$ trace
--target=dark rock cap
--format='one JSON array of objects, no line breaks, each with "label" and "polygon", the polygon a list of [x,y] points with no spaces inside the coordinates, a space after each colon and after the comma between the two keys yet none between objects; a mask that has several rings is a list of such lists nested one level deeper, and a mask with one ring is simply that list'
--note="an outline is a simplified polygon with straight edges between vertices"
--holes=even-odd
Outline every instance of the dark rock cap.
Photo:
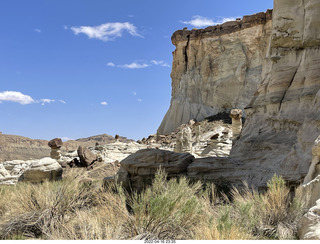
[{"label": "dark rock cap", "polygon": [[48,146],[53,149],[57,149],[61,147],[62,145],[63,147],[63,143],[61,139],[62,138],[55,138],[53,139],[48,142]]},{"label": "dark rock cap", "polygon": [[272,20],[272,16],[273,10],[269,8],[266,12],[262,12],[251,15],[244,16],[242,19],[238,19],[235,21],[229,21],[222,24],[217,25],[208,27],[204,29],[198,29],[188,30],[185,28],[182,30],[178,30],[174,32],[171,38],[173,44],[177,46],[177,43],[181,41],[185,41],[199,38],[203,38],[215,36],[220,36],[238,31],[258,25],[264,24],[268,21]]}]

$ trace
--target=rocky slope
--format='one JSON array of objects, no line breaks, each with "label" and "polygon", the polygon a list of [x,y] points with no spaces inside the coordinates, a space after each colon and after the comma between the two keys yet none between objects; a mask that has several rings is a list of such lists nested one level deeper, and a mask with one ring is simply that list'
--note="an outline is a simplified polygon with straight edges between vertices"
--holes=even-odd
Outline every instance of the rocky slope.
[{"label": "rocky slope", "polygon": [[[14,135],[0,134],[0,162],[8,161],[13,160],[23,160],[40,159],[46,157],[50,155],[50,149],[48,146],[48,141],[44,140],[32,139],[26,137]],[[81,145],[88,147],[93,147],[97,143],[103,145],[111,143],[115,141],[114,137],[106,134],[99,135],[75,140],[70,140],[64,143],[62,148],[62,152],[65,153],[65,152],[77,150],[78,146]],[[121,136],[118,141],[128,143],[134,141]]]},{"label": "rocky slope", "polygon": [[228,22],[221,25],[209,27],[205,29],[193,30],[179,30],[174,33],[172,37],[172,43],[177,47],[173,54],[173,60],[171,77],[172,79],[172,94],[171,105],[162,122],[158,130],[158,134],[166,134],[170,133],[183,123],[187,123],[191,118],[200,121],[207,117],[214,115],[220,112],[228,112],[233,108],[244,108],[249,104],[254,94],[266,73],[265,69],[267,60],[266,57],[270,43],[270,39],[272,27],[272,10],[269,10],[265,13],[260,13],[249,16],[244,16],[242,20]]},{"label": "rocky slope", "polygon": [[13,135],[0,134],[0,163],[5,161],[18,159],[23,160],[37,159],[45,157],[50,154],[50,149],[48,146],[48,141],[44,140],[40,140],[32,139],[25,137]]}]

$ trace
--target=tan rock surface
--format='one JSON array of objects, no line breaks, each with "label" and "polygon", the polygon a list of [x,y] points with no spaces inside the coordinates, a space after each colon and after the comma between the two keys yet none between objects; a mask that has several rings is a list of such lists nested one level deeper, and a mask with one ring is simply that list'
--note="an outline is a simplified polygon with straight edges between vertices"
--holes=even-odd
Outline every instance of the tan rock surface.
[{"label": "tan rock surface", "polygon": [[26,137],[12,135],[0,134],[0,162],[12,160],[17,160],[19,159],[24,160],[37,159],[49,156],[50,152],[50,148],[47,146],[48,141],[31,139]]},{"label": "tan rock surface", "polygon": [[[246,181],[253,186],[260,187],[266,186],[266,182],[276,173],[283,176],[285,180],[293,184],[302,182],[307,173],[312,160],[311,150],[315,140],[320,133],[320,38],[320,2],[316,0],[275,0],[272,21],[267,21],[272,17],[270,13],[244,17],[240,26],[237,22],[227,23],[221,26],[209,27],[202,30],[181,30],[174,33],[172,40],[176,47],[174,54],[172,74],[172,98],[170,107],[159,129],[158,134],[170,132],[182,123],[186,123],[190,119],[200,120],[204,117],[228,109],[245,107],[246,121],[242,129],[241,136],[235,143],[230,153],[230,160],[236,163],[237,167],[243,169],[238,171],[238,178]],[[245,26],[247,20],[250,24]]]},{"label": "tan rock surface", "polygon": [[309,210],[302,218],[299,224],[298,231],[299,239],[304,240],[320,240],[320,198],[316,203],[316,205],[309,209]]},{"label": "tan rock surface", "polygon": [[19,181],[25,181],[35,183],[39,183],[48,180],[52,181],[53,180],[60,180],[62,177],[62,173],[63,171],[61,165],[55,160],[51,158],[47,157],[39,160],[33,160],[30,164],[29,168],[23,172],[23,174],[19,177]]},{"label": "tan rock surface", "polygon": [[165,170],[169,177],[185,174],[186,176],[188,165],[193,161],[194,157],[190,154],[186,153],[177,153],[169,151],[154,149],[143,149],[129,156],[125,159],[120,162],[121,165],[120,174],[121,181],[125,182],[126,185],[129,180],[132,189],[141,190],[146,184],[150,183],[155,174],[160,167]]},{"label": "tan rock surface", "polygon": [[180,30],[175,32],[172,37],[172,43],[177,47],[173,54],[173,61],[171,77],[172,79],[172,92],[171,105],[162,122],[158,130],[158,134],[167,134],[172,132],[179,126],[193,119],[200,121],[209,116],[222,112],[228,112],[233,108],[238,108],[242,109],[250,103],[252,97],[262,80],[263,76],[267,53],[271,32],[271,10],[266,13],[259,13],[252,16],[246,16],[240,21],[234,21],[198,30]]},{"label": "tan rock surface", "polygon": [[[320,133],[320,53],[318,36],[320,32],[320,2],[316,0],[305,1],[301,0],[276,0],[274,5],[272,38],[269,56],[270,60],[265,68],[267,71],[262,83],[255,94],[250,106],[246,109],[247,119],[242,131],[240,139],[236,142],[229,156],[246,164],[253,165],[245,179],[254,185],[264,184],[275,173],[282,175],[288,182],[302,182],[308,171],[311,161],[311,150],[315,140]],[[260,168],[265,168],[264,173],[258,173]]]}]

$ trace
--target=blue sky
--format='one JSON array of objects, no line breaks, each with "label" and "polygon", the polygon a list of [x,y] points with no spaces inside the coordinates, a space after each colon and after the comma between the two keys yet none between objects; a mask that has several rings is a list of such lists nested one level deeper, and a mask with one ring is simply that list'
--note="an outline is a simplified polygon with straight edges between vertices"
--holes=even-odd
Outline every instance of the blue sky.
[{"label": "blue sky", "polygon": [[0,130],[5,134],[12,134],[41,139],[51,139],[55,137],[71,138],[75,139],[104,133],[112,135],[116,134],[137,140],[155,133],[170,105],[171,89],[171,69],[173,46],[170,39],[173,32],[184,27],[188,29],[206,27],[226,20],[267,10],[273,7],[273,0],[258,1],[254,0],[216,0],[169,0],[156,1],[150,0],[112,0],[1,0],[0,5]]}]

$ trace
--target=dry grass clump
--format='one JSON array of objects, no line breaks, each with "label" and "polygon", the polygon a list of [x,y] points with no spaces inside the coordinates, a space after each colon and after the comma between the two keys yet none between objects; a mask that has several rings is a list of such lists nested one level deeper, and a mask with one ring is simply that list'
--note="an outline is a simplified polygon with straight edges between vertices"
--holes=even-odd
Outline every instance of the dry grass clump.
[{"label": "dry grass clump", "polygon": [[128,231],[130,231],[132,236],[144,236],[146,239],[146,235],[151,234],[152,238],[164,240],[165,239],[191,239],[194,233],[194,229],[199,223],[203,217],[204,211],[204,205],[200,198],[203,192],[201,183],[189,184],[188,180],[184,177],[177,179],[172,179],[168,181],[165,173],[161,169],[156,175],[151,187],[147,188],[142,194],[134,194],[131,198],[130,204],[133,212],[132,219],[128,224]]},{"label": "dry grass clump", "polygon": [[222,199],[217,196],[213,183],[205,185],[199,182],[191,184],[185,177],[167,180],[167,176],[161,168],[156,175],[151,186],[142,192],[129,195],[117,184],[110,185],[106,190],[100,182],[88,182],[80,175],[71,175],[59,182],[46,182],[39,184],[20,183],[15,186],[5,187],[0,186],[0,239],[21,239],[32,238],[54,240],[62,239],[71,240],[128,239],[190,239],[237,240],[260,239],[295,239],[297,231],[297,222],[305,212],[304,196],[298,187],[294,199],[290,198],[290,192],[282,178],[275,176],[269,181],[267,194],[260,194],[247,186],[242,190],[232,189],[232,202],[225,197]]},{"label": "dry grass clump", "polygon": [[[45,182],[42,184],[36,184],[20,183],[13,187],[6,196],[6,205],[10,204],[7,208],[5,213],[0,216],[0,239],[11,239],[15,236],[23,236],[29,238],[54,239],[116,239],[121,237],[112,235],[118,232],[112,230],[120,227],[116,225],[115,216],[120,212],[127,213],[123,200],[121,196],[110,191],[104,191],[102,185],[85,182],[81,182],[81,177],[70,177],[60,182]],[[111,230],[106,228],[112,226]],[[106,220],[102,225],[99,224]],[[112,224],[109,223],[112,219]]]},{"label": "dry grass clump", "polygon": [[233,202],[230,203],[221,207],[223,209],[231,206],[230,212],[225,218],[229,221],[238,226],[238,228],[250,234],[257,239],[296,239],[297,229],[298,222],[306,211],[305,204],[305,199],[300,188],[297,189],[294,199],[290,199],[290,189],[285,184],[285,182],[282,177],[275,175],[268,183],[268,191],[264,194],[260,194],[254,190],[250,190],[247,185],[242,191],[233,188],[232,194],[233,196]]}]

